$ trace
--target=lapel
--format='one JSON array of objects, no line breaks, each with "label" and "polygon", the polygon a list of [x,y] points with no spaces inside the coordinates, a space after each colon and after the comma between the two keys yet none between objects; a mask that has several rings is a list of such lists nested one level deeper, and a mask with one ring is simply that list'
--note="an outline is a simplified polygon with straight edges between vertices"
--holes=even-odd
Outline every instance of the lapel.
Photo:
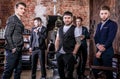
[{"label": "lapel", "polygon": [[20,24],[21,27],[24,28],[24,26],[20,19],[15,15],[14,16],[18,24]]},{"label": "lapel", "polygon": [[32,31],[34,32],[32,32],[34,36],[35,34],[34,29],[38,28],[36,27],[34,27]]},{"label": "lapel", "polygon": [[[99,31],[102,31],[104,27],[108,27],[107,26],[110,22],[110,18],[103,26],[101,30]],[[101,23],[100,27],[101,27],[102,23]],[[99,29],[100,29],[101,28],[99,28]]]},{"label": "lapel", "polygon": [[101,30],[100,29],[102,24],[101,22],[98,26],[98,30],[100,33]]},{"label": "lapel", "polygon": [[44,31],[44,26],[42,26],[41,29],[41,33],[45,32]]},{"label": "lapel", "polygon": [[82,27],[82,34],[84,35],[85,34],[85,30],[83,26]]}]

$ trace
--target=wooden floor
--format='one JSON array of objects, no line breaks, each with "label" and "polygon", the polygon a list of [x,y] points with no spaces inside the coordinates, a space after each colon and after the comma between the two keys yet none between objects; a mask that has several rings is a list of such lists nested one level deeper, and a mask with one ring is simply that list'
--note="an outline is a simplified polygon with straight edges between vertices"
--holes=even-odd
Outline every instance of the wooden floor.
[{"label": "wooden floor", "polygon": [[[22,70],[21,79],[31,79],[31,70]],[[51,78],[53,76],[52,71],[53,70],[48,70],[47,68],[47,78]],[[37,70],[37,72],[36,77],[37,75],[36,79],[40,79],[41,78],[41,74],[40,70]],[[2,73],[1,71],[0,76],[1,77]],[[14,79],[13,75],[11,79]],[[0,78],[0,79],[1,79],[2,78]]]},{"label": "wooden floor", "polygon": [[[23,70],[21,75],[21,79],[31,79],[31,70]],[[52,70],[47,70],[47,78],[51,78],[52,76]],[[40,79],[41,78],[41,74],[40,70],[37,70],[36,79]],[[13,77],[10,79],[15,79]]]},{"label": "wooden floor", "polygon": [[[31,70],[22,70],[21,79],[31,79]],[[57,78],[53,78],[53,71],[54,70],[50,69],[45,70],[47,71],[47,79],[59,79]],[[85,79],[94,79],[92,75],[90,78],[89,72],[90,73],[88,69],[85,71],[85,75],[89,77]],[[37,70],[36,79],[40,79],[41,78],[41,74],[40,70]],[[76,78],[76,73],[74,71],[74,78]],[[1,77],[2,73],[0,70],[0,77]],[[13,75],[11,79],[14,79]],[[101,79],[105,79],[103,78],[98,78]],[[0,79],[1,79],[1,78],[0,78]]]},{"label": "wooden floor", "polygon": [[[31,70],[22,70],[21,79],[31,79]],[[53,70],[51,69],[47,69],[47,79],[53,79]],[[41,78],[41,74],[40,70],[37,70],[36,79],[40,79]],[[88,75],[88,71],[87,70],[86,75]],[[74,77],[76,77],[76,75],[74,73]],[[13,75],[11,79],[14,79]],[[2,72],[1,74],[0,72],[0,78],[1,76]]]}]

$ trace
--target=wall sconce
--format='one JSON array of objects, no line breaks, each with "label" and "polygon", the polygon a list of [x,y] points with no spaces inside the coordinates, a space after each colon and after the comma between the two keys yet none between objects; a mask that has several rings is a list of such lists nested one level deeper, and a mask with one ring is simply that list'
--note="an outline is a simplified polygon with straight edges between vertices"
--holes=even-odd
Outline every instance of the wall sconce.
[{"label": "wall sconce", "polygon": [[56,1],[58,0],[53,0],[54,3],[58,2]]},{"label": "wall sconce", "polygon": [[54,6],[53,10],[53,14],[56,15],[56,6],[57,0],[53,0]]},{"label": "wall sconce", "polygon": [[2,20],[0,18],[0,38],[4,38],[4,32],[5,30],[6,29],[2,28]]}]

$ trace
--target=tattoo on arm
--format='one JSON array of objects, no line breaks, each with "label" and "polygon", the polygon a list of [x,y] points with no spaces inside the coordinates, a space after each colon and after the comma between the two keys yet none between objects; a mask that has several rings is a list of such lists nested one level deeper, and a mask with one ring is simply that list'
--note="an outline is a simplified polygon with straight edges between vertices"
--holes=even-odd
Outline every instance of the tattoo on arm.
[{"label": "tattoo on arm", "polygon": [[75,40],[76,38],[76,43],[80,45],[81,45],[81,42],[80,37],[76,37]]}]

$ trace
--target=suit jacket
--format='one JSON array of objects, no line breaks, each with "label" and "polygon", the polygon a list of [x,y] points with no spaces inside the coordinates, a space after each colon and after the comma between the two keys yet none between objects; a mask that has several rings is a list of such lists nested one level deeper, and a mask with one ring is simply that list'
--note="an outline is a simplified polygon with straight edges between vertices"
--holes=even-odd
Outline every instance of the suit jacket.
[{"label": "suit jacket", "polygon": [[5,37],[6,43],[5,48],[11,50],[11,49],[23,46],[23,38],[24,26],[21,21],[21,19],[20,21],[16,15],[13,15],[9,17],[6,23],[5,33]]},{"label": "suit jacket", "polygon": [[86,36],[85,37],[82,41],[81,39],[81,45],[85,47],[86,47],[87,50],[87,41],[86,43],[87,39],[90,39],[90,35],[86,27],[82,26],[82,35]]},{"label": "suit jacket", "polygon": [[118,27],[116,23],[116,22],[113,21],[109,19],[103,26],[101,30],[100,29],[102,23],[100,23],[98,24],[94,39],[95,40],[95,44],[99,44],[97,43],[102,44],[105,46],[106,50],[107,51],[103,51],[106,53],[110,55],[110,54],[113,55],[114,54],[112,44],[117,32],[117,27]]},{"label": "suit jacket", "polygon": [[[42,31],[37,33],[39,37],[38,36],[39,48],[44,50],[45,48],[46,50],[46,45],[45,40],[47,37],[47,28],[43,26],[42,26],[41,30]],[[32,49],[33,51],[35,47],[35,41],[34,43],[35,37],[34,39],[35,34],[34,29],[36,29],[36,27],[35,27],[31,29],[33,30],[32,31],[30,39],[30,46]]]}]

